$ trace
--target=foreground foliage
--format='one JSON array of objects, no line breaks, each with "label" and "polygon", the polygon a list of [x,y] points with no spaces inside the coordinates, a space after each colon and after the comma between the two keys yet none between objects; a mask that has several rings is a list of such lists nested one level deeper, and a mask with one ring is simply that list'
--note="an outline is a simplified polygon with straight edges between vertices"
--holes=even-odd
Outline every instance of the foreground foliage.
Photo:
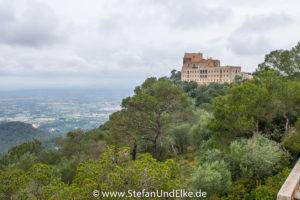
[{"label": "foreground foliage", "polygon": [[141,191],[144,189],[147,191],[153,191],[160,190],[169,191],[180,188],[180,184],[177,179],[179,167],[173,160],[168,160],[164,162],[158,162],[148,154],[143,154],[135,161],[131,161],[130,152],[128,148],[117,148],[110,145],[97,160],[90,160],[84,163],[80,163],[77,169],[75,178],[72,184],[68,185],[62,182],[53,172],[53,167],[42,164],[36,164],[26,172],[22,170],[12,169],[8,168],[4,170],[0,171],[0,197],[3,199],[89,199],[94,197],[92,195],[94,190],[106,192],[112,191],[126,192],[129,190]]}]

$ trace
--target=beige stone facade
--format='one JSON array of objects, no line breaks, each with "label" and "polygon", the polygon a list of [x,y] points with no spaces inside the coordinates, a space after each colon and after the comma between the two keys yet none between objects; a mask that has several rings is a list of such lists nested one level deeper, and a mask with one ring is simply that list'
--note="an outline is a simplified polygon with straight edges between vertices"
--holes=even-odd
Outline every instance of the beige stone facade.
[{"label": "beige stone facade", "polygon": [[181,81],[194,81],[199,84],[208,84],[213,82],[222,83],[228,82],[229,83],[234,82],[237,75],[242,77],[244,79],[249,79],[250,77],[249,73],[241,72],[241,66],[220,66],[220,60],[215,60],[211,58],[207,59],[203,59],[203,53],[185,53],[183,60],[183,64],[181,72]]}]

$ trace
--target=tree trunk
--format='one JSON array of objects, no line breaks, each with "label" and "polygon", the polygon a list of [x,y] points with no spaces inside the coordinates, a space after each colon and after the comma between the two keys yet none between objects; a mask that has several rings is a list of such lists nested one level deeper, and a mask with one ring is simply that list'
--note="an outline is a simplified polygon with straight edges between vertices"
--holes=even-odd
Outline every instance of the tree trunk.
[{"label": "tree trunk", "polygon": [[279,145],[284,154],[289,158],[291,158],[291,156],[284,146],[285,145],[281,142]]},{"label": "tree trunk", "polygon": [[259,131],[259,122],[257,119],[255,122],[255,130],[253,131],[253,135],[258,135]]},{"label": "tree trunk", "polygon": [[161,113],[159,112],[157,117],[156,120],[157,127],[156,132],[156,134],[153,140],[152,141],[152,156],[153,158],[157,158],[157,141],[159,137],[161,134]]},{"label": "tree trunk", "polygon": [[284,119],[286,120],[285,127],[285,134],[287,134],[289,127],[289,120],[286,114],[286,111],[284,111],[283,114]]},{"label": "tree trunk", "polygon": [[152,156],[153,158],[157,158],[157,140],[158,136],[157,134],[152,142]]},{"label": "tree trunk", "polygon": [[134,142],[132,152],[132,160],[136,160],[137,146],[137,144],[135,140]]}]

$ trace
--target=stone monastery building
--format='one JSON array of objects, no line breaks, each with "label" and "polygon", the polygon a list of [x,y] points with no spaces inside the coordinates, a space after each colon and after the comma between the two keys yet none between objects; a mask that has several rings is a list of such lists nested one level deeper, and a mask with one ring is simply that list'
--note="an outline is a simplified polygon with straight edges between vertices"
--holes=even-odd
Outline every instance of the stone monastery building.
[{"label": "stone monastery building", "polygon": [[181,81],[194,81],[199,84],[208,84],[213,82],[222,83],[228,82],[229,83],[234,82],[236,76],[241,76],[243,80],[246,79],[252,79],[251,73],[241,72],[241,66],[220,66],[220,60],[214,60],[211,58],[207,59],[203,59],[203,53],[185,53],[183,60],[183,64],[181,72]]}]

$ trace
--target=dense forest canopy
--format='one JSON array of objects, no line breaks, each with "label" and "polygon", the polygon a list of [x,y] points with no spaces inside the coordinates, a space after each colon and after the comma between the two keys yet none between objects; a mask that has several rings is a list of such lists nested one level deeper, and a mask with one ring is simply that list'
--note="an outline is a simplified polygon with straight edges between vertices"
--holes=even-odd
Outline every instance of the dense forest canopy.
[{"label": "dense forest canopy", "polygon": [[0,199],[94,199],[93,190],[125,192],[129,190],[145,191],[154,191],[159,190],[170,191],[181,188],[195,192],[201,190],[206,192],[209,199],[239,199],[250,200],[255,199],[264,200],[275,199],[280,188],[300,154],[300,42],[290,50],[276,50],[265,56],[265,60],[258,67],[253,79],[242,81],[238,77],[235,83],[200,85],[194,82],[182,82],[180,72],[173,70],[170,77],[158,78],[149,78],[134,90],[134,95],[123,99],[121,110],[112,114],[107,122],[98,128],[85,132],[79,129],[70,131],[65,138],[57,138],[56,143],[57,150],[47,149],[37,140],[26,142],[9,150],[0,160]]}]

